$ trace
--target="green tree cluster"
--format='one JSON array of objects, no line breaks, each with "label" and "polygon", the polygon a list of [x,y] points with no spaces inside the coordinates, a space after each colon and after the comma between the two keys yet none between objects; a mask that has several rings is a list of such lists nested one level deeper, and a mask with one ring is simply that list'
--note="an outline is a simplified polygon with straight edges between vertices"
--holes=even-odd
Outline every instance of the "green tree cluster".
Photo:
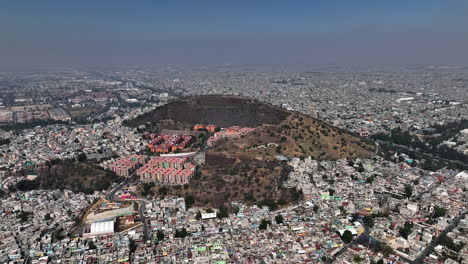
[{"label": "green tree cluster", "polygon": [[267,229],[270,224],[271,226],[271,221],[264,219],[262,219],[260,224],[259,227],[260,230],[265,230]]},{"label": "green tree cluster", "polygon": [[346,230],[341,237],[344,242],[346,243],[350,243],[352,241],[353,237],[352,233],[350,232],[352,231]]},{"label": "green tree cluster", "polygon": [[176,229],[175,236],[175,237],[179,238],[183,238],[190,235],[185,228],[181,228],[183,229]]},{"label": "green tree cluster", "polygon": [[188,209],[192,207],[195,203],[195,197],[191,195],[189,195],[185,197],[185,203],[186,209]]},{"label": "green tree cluster", "polygon": [[282,224],[284,223],[284,219],[282,215],[279,214],[275,216],[275,220],[277,224]]},{"label": "green tree cluster", "polygon": [[403,227],[399,229],[399,233],[403,238],[407,239],[409,235],[410,234],[411,234],[412,229],[414,225],[414,224],[408,221],[406,221]]}]

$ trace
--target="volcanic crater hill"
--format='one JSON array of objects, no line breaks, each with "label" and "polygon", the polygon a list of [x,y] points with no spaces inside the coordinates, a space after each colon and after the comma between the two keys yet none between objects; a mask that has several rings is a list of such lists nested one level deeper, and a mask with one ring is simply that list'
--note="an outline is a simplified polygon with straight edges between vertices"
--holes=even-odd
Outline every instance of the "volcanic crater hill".
[{"label": "volcanic crater hill", "polygon": [[[343,158],[371,157],[375,148],[373,144],[346,131],[337,128],[303,114],[289,111],[252,99],[234,96],[196,96],[174,101],[168,104],[129,122],[127,125],[137,126],[151,122],[180,128],[183,123],[186,129],[195,124],[213,124],[225,127],[236,125],[254,127],[254,131],[238,138],[222,139],[216,142],[212,148],[206,151],[206,164],[199,168],[199,172],[185,188],[173,187],[168,188],[168,194],[186,197],[193,196],[199,205],[205,205],[216,206],[234,201],[242,201],[248,203],[278,204],[283,205],[295,202],[302,197],[298,190],[284,188],[281,183],[286,180],[291,168],[282,162],[278,161],[277,156],[282,155],[288,157],[312,157],[319,160],[333,160]],[[166,121],[171,118],[171,122]]]},{"label": "volcanic crater hill", "polygon": [[221,127],[237,126],[252,127],[256,127],[265,124],[278,124],[290,115],[290,113],[278,107],[268,104],[262,103],[256,100],[244,97],[232,96],[206,95],[208,96],[193,96],[175,100],[150,112],[143,114],[132,120],[128,120],[123,124],[131,127],[135,127],[146,124],[150,122],[154,124],[164,120],[172,120],[187,126],[192,126],[196,124],[214,124]]}]

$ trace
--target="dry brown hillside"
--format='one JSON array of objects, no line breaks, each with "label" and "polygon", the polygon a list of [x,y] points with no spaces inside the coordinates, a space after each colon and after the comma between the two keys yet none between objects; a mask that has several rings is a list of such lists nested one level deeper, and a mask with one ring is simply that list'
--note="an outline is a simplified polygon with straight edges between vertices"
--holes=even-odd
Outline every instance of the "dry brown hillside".
[{"label": "dry brown hillside", "polygon": [[374,149],[373,145],[351,134],[301,114],[294,113],[278,125],[263,125],[254,130],[253,132],[240,138],[224,140],[218,143],[212,151],[223,155],[239,157],[248,157],[254,159],[258,159],[275,160],[275,156],[279,155],[283,155],[287,157],[305,157],[310,156],[316,159],[330,159],[349,158],[366,157],[372,155]]},{"label": "dry brown hillside", "polygon": [[303,114],[289,111],[253,99],[234,96],[197,96],[174,101],[168,105],[128,123],[128,125],[140,125],[148,121],[161,123],[164,119],[164,127],[179,128],[183,125],[187,128],[197,123],[208,124],[214,124],[226,127],[235,125],[255,127],[255,130],[239,138],[222,139],[206,152],[206,164],[200,167],[196,177],[192,180],[188,186],[164,188],[164,194],[168,188],[168,194],[186,197],[194,197],[198,205],[217,206],[234,201],[265,204],[274,206],[292,203],[301,198],[301,193],[295,190],[282,187],[282,182],[286,179],[290,169],[286,163],[278,161],[276,156],[282,155],[288,158],[311,156],[316,159],[332,159],[366,157],[371,156],[374,150],[373,144],[348,132],[326,124]]}]

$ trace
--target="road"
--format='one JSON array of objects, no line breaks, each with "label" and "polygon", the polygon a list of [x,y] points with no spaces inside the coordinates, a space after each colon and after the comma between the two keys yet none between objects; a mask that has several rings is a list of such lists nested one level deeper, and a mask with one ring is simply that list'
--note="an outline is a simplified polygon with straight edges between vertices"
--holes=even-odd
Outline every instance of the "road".
[{"label": "road", "polygon": [[458,164],[466,168],[468,168],[468,164],[462,162],[458,160],[452,160],[448,159],[433,155],[434,154],[422,152],[403,145],[399,145],[391,142],[382,141],[380,140],[376,140],[377,143],[387,144],[392,146],[393,147],[401,149],[405,151],[409,151],[412,152],[422,155],[427,155],[432,157],[433,159]]},{"label": "road", "polygon": [[[335,262],[337,257],[338,257],[345,252],[348,248],[349,247],[355,244],[358,239],[359,238],[357,238],[353,240],[353,241],[346,245],[330,258],[327,261],[328,264],[334,263]],[[363,234],[362,234],[359,236],[365,235],[369,235],[370,229],[364,224],[363,223],[364,230]]]},{"label": "road", "polygon": [[110,201],[114,201],[114,197],[115,193],[121,189],[127,184],[131,181],[135,174],[133,174],[131,175],[118,185],[112,190],[107,194],[106,193],[105,199]]},{"label": "road", "polygon": [[[126,185],[132,181],[134,179],[135,173],[126,178],[126,179],[107,194],[106,193],[105,199],[112,202],[128,202],[128,200],[124,200],[118,199],[115,198],[115,193],[121,189]],[[149,237],[148,226],[148,222],[144,214],[145,210],[145,201],[141,200],[137,199],[139,200],[131,200],[139,204],[139,212],[143,225],[144,241],[146,242],[147,241]]]},{"label": "road", "polygon": [[374,144],[375,142],[375,151],[373,156],[377,156],[380,152],[380,148],[381,150],[379,143],[375,141]]},{"label": "road", "polygon": [[426,256],[428,256],[432,252],[434,248],[439,242],[442,237],[454,229],[465,216],[468,212],[468,210],[467,210],[454,219],[454,221],[442,231],[436,239],[432,240],[430,244],[423,250],[413,262],[410,263],[415,264],[422,264]]},{"label": "road", "polygon": [[[421,252],[415,260],[411,260],[404,257],[400,256],[401,259],[406,262],[412,264],[422,264],[425,258],[430,254],[431,254],[433,250],[437,245],[442,237],[451,231],[458,226],[459,222],[463,219],[468,212],[467,210],[454,219],[454,221],[441,232],[437,238],[432,240],[430,244]],[[342,254],[351,246],[355,244],[357,239],[355,239],[350,243],[345,246],[332,257],[327,260],[327,263],[334,263],[338,257]],[[363,225],[365,229],[364,233],[360,235],[369,234],[369,229],[367,226]]]},{"label": "road", "polygon": [[[467,210],[454,219],[454,221],[441,232],[437,238],[432,240],[430,244],[420,253],[416,259],[412,261],[404,257],[400,256],[400,258],[408,263],[413,264],[422,264],[426,256],[432,253],[433,250],[437,245],[442,237],[451,231],[458,226],[459,222],[463,219],[468,212]],[[327,263],[334,263],[339,256],[345,252],[348,248],[356,243],[357,238],[350,243],[346,245],[332,257],[327,260]],[[369,234],[369,228],[365,225],[363,225],[365,229],[364,233],[360,235]]]}]

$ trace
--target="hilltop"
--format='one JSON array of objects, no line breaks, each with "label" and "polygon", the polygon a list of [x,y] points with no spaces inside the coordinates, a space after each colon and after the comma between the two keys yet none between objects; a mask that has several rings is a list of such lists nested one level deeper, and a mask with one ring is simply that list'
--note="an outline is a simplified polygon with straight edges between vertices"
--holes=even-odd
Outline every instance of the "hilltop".
[{"label": "hilltop", "polygon": [[[131,127],[135,127],[149,123],[156,124],[164,120],[170,120],[175,121],[178,125],[183,125],[187,128],[196,124],[215,124],[221,127],[237,126],[256,127],[265,124],[278,124],[289,116],[290,113],[285,110],[269,104],[262,103],[256,100],[249,98],[234,96],[228,96],[209,95],[205,96],[193,96],[175,100],[150,112],[143,114],[132,120],[128,120],[124,124]],[[175,125],[171,128],[180,128]]]},{"label": "hilltop", "polygon": [[188,97],[174,101],[126,123],[130,126],[138,126],[151,122],[151,129],[156,130],[166,128],[175,129],[188,128],[196,124],[214,124],[222,127],[237,126],[251,127],[256,128],[251,132],[238,138],[222,139],[216,142],[213,147],[206,151],[206,164],[200,167],[196,177],[185,188],[175,187],[167,188],[169,194],[187,197],[192,195],[198,204],[216,206],[233,201],[241,201],[249,203],[276,204],[287,204],[302,198],[299,190],[282,188],[282,182],[287,179],[290,168],[285,163],[278,160],[277,156],[281,155],[288,158],[297,157],[311,157],[321,160],[333,160],[343,158],[370,157],[374,150],[373,144],[348,132],[329,125],[304,114],[290,111],[265,103],[253,99],[235,96],[217,96],[209,95]]}]

